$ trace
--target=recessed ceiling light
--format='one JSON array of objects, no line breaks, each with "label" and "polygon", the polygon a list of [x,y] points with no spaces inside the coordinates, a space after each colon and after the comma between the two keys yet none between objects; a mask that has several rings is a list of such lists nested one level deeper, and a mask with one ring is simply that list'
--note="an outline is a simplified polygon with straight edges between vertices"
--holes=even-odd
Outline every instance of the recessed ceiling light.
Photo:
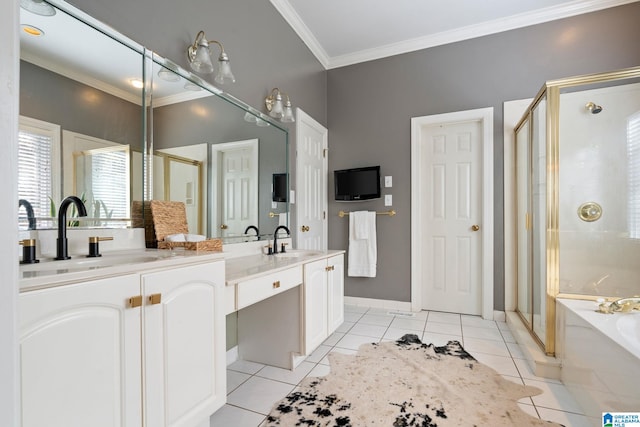
[{"label": "recessed ceiling light", "polygon": [[44,31],[34,26],[26,24],[22,24],[21,27],[22,31],[31,36],[39,37],[44,35]]},{"label": "recessed ceiling light", "polygon": [[131,79],[129,80],[132,86],[139,89],[142,88],[143,88],[144,85],[142,81],[138,79]]}]

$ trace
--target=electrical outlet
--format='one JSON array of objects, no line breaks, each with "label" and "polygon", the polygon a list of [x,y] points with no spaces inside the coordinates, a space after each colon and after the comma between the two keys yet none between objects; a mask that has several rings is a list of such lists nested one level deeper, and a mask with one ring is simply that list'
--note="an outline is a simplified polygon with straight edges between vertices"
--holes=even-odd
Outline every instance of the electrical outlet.
[{"label": "electrical outlet", "polygon": [[385,176],[385,179],[384,184],[386,188],[388,188],[392,187],[392,176]]},{"label": "electrical outlet", "polygon": [[392,206],[392,195],[385,195],[385,201],[384,199],[385,205],[386,206]]}]

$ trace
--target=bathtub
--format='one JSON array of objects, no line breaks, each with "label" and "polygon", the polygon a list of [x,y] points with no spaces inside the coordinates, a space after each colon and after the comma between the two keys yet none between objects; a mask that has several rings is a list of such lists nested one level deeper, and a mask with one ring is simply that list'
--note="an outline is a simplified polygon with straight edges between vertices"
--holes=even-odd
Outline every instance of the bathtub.
[{"label": "bathtub", "polygon": [[562,363],[561,380],[588,416],[596,419],[598,426],[603,412],[640,412],[640,312],[628,313],[603,314],[595,312],[598,303],[591,301],[565,299],[557,298],[556,303],[557,312],[556,335],[556,356]]}]

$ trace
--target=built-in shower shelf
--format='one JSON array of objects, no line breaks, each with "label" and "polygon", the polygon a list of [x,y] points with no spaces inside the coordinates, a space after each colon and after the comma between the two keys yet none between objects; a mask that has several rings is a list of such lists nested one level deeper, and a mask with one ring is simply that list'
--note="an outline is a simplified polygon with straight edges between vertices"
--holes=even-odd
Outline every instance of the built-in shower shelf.
[{"label": "built-in shower shelf", "polygon": [[552,379],[560,379],[561,367],[561,361],[554,357],[546,355],[540,347],[534,340],[516,312],[506,312],[506,319],[509,329],[519,345],[531,369],[536,376]]}]

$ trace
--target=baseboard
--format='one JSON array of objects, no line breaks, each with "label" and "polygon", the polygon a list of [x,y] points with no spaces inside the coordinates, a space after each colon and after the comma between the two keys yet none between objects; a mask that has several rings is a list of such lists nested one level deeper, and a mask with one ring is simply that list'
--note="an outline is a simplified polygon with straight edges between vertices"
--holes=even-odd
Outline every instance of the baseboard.
[{"label": "baseboard", "polygon": [[234,346],[226,352],[226,365],[228,366],[238,360],[239,358],[238,346]]},{"label": "baseboard", "polygon": [[500,311],[494,310],[493,316],[493,320],[496,321],[502,322],[506,322],[506,314],[504,311]]},{"label": "baseboard", "polygon": [[406,311],[411,311],[411,302],[406,302],[390,300],[385,300],[368,298],[354,297],[344,296],[344,304],[349,305],[367,307],[388,309]]}]

